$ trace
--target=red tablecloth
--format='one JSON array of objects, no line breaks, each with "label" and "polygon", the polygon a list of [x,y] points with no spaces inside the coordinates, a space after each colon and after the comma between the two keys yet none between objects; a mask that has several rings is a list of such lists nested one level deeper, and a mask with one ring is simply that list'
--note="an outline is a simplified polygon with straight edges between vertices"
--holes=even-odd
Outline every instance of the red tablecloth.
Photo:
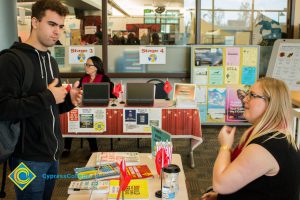
[{"label": "red tablecloth", "polygon": [[[162,129],[174,135],[187,135],[202,138],[202,133],[201,129],[199,111],[196,109],[182,109],[166,108],[162,108]],[[64,136],[77,136],[92,135],[96,137],[100,137],[104,135],[150,135],[150,133],[123,133],[123,109],[121,108],[112,109],[107,107],[106,112],[106,131],[102,133],[68,133],[68,120],[67,113],[60,115],[61,131]]]}]

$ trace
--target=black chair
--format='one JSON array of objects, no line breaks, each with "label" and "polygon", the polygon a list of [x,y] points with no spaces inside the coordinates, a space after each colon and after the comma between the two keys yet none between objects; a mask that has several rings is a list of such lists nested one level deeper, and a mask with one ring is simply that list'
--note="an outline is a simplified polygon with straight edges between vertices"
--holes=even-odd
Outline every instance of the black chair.
[{"label": "black chair", "polygon": [[155,94],[155,99],[168,99],[168,95],[164,90],[164,88],[165,82],[159,79],[151,79],[146,82],[148,83],[154,83],[156,87]]}]

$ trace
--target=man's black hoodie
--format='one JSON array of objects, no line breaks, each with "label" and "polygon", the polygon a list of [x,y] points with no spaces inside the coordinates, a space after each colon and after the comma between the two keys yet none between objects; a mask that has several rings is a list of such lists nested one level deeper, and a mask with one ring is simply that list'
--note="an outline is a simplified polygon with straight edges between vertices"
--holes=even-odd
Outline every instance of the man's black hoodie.
[{"label": "man's black hoodie", "polygon": [[50,56],[50,51],[40,51],[27,44],[21,43],[14,43],[12,47],[23,51],[29,57],[32,62],[33,75],[33,79],[31,87],[27,93],[27,97],[20,97],[24,74],[25,70],[22,64],[11,54],[3,54],[0,58],[0,120],[25,120],[25,131],[22,132],[13,156],[26,160],[48,162],[58,160],[63,149],[63,141],[60,129],[60,121],[59,114],[70,110],[74,107],[71,102],[70,95],[67,95],[64,103],[56,104],[55,99],[51,91],[47,89],[49,84],[56,78],[59,78],[58,66],[54,58]]}]

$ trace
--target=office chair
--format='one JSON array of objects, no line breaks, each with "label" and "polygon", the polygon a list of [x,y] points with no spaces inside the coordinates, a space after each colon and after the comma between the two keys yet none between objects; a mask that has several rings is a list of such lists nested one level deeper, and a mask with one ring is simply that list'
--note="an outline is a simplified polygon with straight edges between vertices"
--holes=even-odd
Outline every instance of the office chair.
[{"label": "office chair", "polygon": [[146,82],[148,83],[154,83],[156,87],[155,92],[155,99],[168,99],[168,95],[164,90],[164,86],[165,82],[159,79],[151,79]]}]

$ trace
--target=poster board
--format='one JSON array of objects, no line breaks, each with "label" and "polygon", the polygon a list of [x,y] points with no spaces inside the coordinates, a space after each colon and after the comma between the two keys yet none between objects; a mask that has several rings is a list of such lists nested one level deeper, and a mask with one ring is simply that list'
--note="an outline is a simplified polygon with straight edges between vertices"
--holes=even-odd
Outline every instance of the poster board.
[{"label": "poster board", "polygon": [[75,108],[69,112],[68,113],[68,132],[75,132],[94,133],[98,133],[105,132],[106,130],[106,110],[105,108],[95,107],[90,107],[82,108],[78,107],[76,108]]},{"label": "poster board", "polygon": [[200,113],[201,124],[207,125],[214,124],[247,124],[247,122],[243,116],[244,109],[242,99],[251,86],[255,83],[258,78],[259,70],[259,57],[260,49],[258,45],[238,45],[234,46],[222,45],[193,45],[191,49],[191,82],[196,84],[196,95],[195,99]]},{"label": "poster board", "polygon": [[162,118],[161,120],[162,113],[162,109],[160,108],[137,108],[131,107],[133,108],[124,108],[123,111],[123,132],[126,133],[151,133],[152,129],[151,130],[151,126],[155,126],[161,128],[162,126]]},{"label": "poster board", "polygon": [[275,41],[272,52],[268,67],[267,74],[267,76],[276,78],[284,81],[288,86],[290,90],[300,90],[300,39],[279,39]]}]

